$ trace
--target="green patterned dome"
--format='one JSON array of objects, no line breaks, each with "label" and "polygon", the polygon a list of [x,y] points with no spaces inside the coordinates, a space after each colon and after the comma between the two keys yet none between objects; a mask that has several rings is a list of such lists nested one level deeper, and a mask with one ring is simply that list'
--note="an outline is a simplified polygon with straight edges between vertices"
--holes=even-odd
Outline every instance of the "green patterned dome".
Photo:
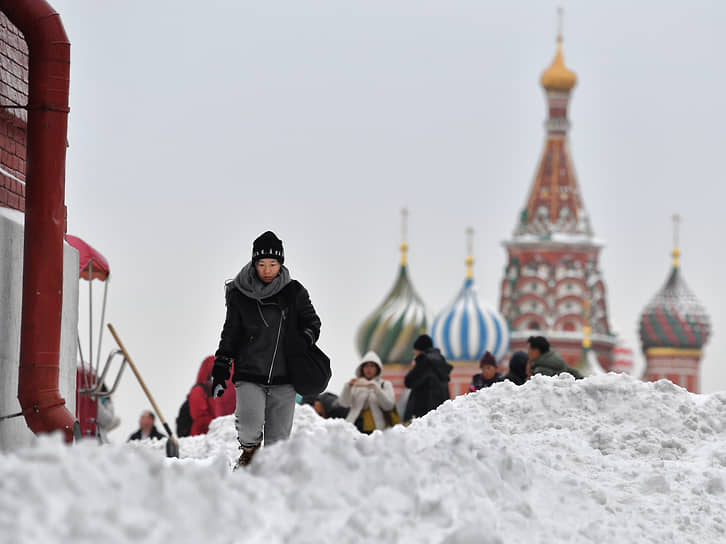
[{"label": "green patterned dome", "polygon": [[426,332],[427,328],[426,310],[422,300],[416,292],[408,276],[405,254],[406,244],[402,245],[403,257],[397,280],[391,291],[379,307],[362,324],[357,335],[357,347],[361,356],[370,350],[375,351],[381,358],[384,364],[409,364],[413,358],[413,343],[418,336]]},{"label": "green patterned dome", "polygon": [[683,280],[677,263],[673,268],[665,286],[660,290],[646,307],[641,317],[640,324],[640,334],[643,350],[665,347],[684,349],[701,349],[708,340],[710,333],[710,320],[705,309]]}]

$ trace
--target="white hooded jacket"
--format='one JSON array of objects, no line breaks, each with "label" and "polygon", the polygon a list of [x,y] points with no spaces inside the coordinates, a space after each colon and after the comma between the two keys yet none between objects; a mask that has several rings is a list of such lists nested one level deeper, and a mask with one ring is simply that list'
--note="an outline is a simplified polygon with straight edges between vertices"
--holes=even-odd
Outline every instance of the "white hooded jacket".
[{"label": "white hooded jacket", "polygon": [[[385,429],[387,425],[384,412],[391,411],[395,405],[395,395],[392,383],[381,378],[382,364],[378,355],[373,350],[365,354],[356,370],[357,381],[351,386],[348,382],[344,387],[338,400],[339,405],[351,407],[346,420],[352,423],[356,421],[362,411],[366,408],[370,409],[376,429]],[[366,362],[372,362],[376,364],[379,370],[379,374],[370,381],[363,376],[362,367]]]}]

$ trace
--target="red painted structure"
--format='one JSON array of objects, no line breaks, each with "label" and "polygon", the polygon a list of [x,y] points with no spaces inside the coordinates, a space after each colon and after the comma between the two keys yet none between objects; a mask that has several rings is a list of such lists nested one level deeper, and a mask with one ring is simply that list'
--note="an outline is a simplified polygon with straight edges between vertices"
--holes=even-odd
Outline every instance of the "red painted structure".
[{"label": "red painted structure", "polygon": [[596,240],[587,215],[568,144],[569,121],[567,115],[571,92],[576,83],[576,75],[565,66],[562,54],[562,40],[559,36],[556,55],[550,67],[543,73],[541,81],[547,100],[546,143],[528,197],[512,238],[504,244],[508,255],[508,262],[502,283],[500,309],[511,328],[511,351],[526,350],[526,339],[533,334],[546,336],[555,350],[561,354],[569,364],[575,366],[581,358],[586,326],[585,309],[589,304],[592,348],[605,371],[612,367],[615,338],[609,327],[605,284],[599,268],[599,256],[603,245]]},{"label": "red painted structure", "polygon": [[108,262],[104,256],[94,248],[80,238],[70,235],[66,235],[66,241],[79,252],[79,277],[86,280],[98,279],[105,282],[110,273],[110,268]]},{"label": "red painted structure", "polygon": [[[25,212],[26,143],[27,113],[24,109],[1,107],[0,112],[0,207],[5,207]],[[7,18],[4,14],[0,12],[0,104],[7,106],[26,106],[28,97],[28,49],[22,34]]]},{"label": "red painted structure", "polygon": [[27,187],[25,197],[25,225],[23,279],[23,295],[18,398],[28,426],[35,433],[63,430],[68,441],[72,440],[72,430],[75,419],[65,406],[58,387],[59,372],[61,316],[63,292],[63,238],[65,229],[66,209],[64,202],[70,60],[70,45],[59,15],[43,0],[0,0],[0,10],[23,35],[28,48],[27,163]]}]

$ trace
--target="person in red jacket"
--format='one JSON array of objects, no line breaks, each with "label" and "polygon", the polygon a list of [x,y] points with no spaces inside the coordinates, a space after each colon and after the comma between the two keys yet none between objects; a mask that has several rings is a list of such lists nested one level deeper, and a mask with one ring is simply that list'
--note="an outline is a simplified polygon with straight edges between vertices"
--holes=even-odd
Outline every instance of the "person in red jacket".
[{"label": "person in red jacket", "polygon": [[192,425],[190,435],[193,436],[207,433],[210,423],[215,417],[215,404],[212,397],[211,386],[211,373],[215,358],[212,355],[203,360],[197,376],[197,380],[189,395],[189,409],[192,420]]}]

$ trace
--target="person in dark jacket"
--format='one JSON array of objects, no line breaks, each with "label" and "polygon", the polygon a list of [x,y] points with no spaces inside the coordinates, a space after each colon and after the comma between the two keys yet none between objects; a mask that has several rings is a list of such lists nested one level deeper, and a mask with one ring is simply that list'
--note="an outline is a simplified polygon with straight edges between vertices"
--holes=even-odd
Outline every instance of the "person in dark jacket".
[{"label": "person in dark jacket", "polygon": [[582,374],[576,369],[567,365],[563,358],[557,353],[551,350],[549,342],[543,336],[530,336],[528,339],[528,353],[530,370],[529,375],[541,374],[549,376],[556,376],[563,372],[569,373],[577,379],[583,378]]},{"label": "person in dark jacket", "polygon": [[497,370],[497,362],[493,355],[487,350],[479,361],[481,372],[473,376],[470,387],[470,392],[475,392],[483,388],[487,388],[503,379],[501,375]]},{"label": "person in dark jacket", "polygon": [[503,378],[503,380],[508,380],[517,385],[523,385],[528,379],[527,369],[528,357],[526,352],[518,351],[511,356],[509,363],[509,371]]},{"label": "person in dark jacket", "polygon": [[139,420],[139,429],[129,437],[128,441],[151,439],[161,439],[166,437],[155,428],[155,416],[153,412],[147,410],[142,413]]},{"label": "person in dark jacket", "polygon": [[312,405],[316,412],[324,419],[330,419],[345,418],[348,414],[349,408],[340,405],[336,394],[328,392],[324,392],[316,396],[313,400]]},{"label": "person in dark jacket", "polygon": [[197,375],[196,381],[189,394],[189,409],[192,422],[190,436],[198,435],[207,433],[210,423],[215,417],[215,405],[211,389],[211,374],[215,358],[212,355],[203,360]]},{"label": "person in dark jacket", "polygon": [[287,370],[286,335],[302,335],[311,347],[319,337],[321,323],[310,300],[308,292],[300,283],[291,279],[289,270],[284,266],[283,242],[271,231],[266,231],[254,241],[251,260],[226,288],[226,317],[212,373],[214,397],[223,394],[234,361],[233,380],[236,392],[236,417],[238,437],[242,451],[238,462],[239,466],[247,466],[264,439],[266,445],[288,438],[291,431],[297,394],[290,382]]},{"label": "person in dark jacket", "polygon": [[448,363],[438,349],[433,348],[433,342],[430,336],[422,335],[414,342],[414,361],[411,368],[405,377],[404,382],[405,386],[411,390],[404,415],[404,421],[407,422],[416,417],[421,417],[450,398],[448,386],[449,378],[453,366]]}]

